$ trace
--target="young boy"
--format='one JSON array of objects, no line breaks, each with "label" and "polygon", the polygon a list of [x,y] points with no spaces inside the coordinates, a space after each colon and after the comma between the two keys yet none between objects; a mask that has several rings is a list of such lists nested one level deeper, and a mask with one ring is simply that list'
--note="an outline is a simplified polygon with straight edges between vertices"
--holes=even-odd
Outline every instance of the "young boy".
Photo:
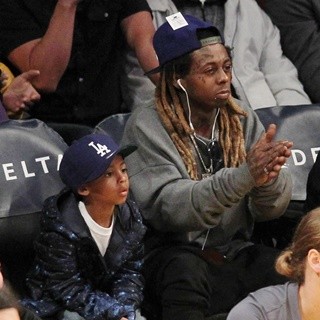
[{"label": "young boy", "polygon": [[27,284],[32,298],[24,300],[24,305],[34,311],[42,318],[67,319],[87,319],[134,320],[136,311],[142,299],[143,280],[140,271],[142,265],[143,249],[142,240],[146,230],[137,206],[131,201],[127,201],[129,182],[124,158],[137,149],[134,145],[121,148],[108,136],[100,134],[90,134],[74,142],[65,152],[60,167],[60,177],[67,187],[61,193],[46,200],[41,223],[42,232],[35,244],[36,254],[35,264],[27,278]]}]

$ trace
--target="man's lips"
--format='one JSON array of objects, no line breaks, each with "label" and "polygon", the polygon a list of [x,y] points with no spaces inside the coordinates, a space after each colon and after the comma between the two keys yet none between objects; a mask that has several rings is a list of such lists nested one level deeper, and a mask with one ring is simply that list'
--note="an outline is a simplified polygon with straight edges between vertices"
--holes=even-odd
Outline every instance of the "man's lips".
[{"label": "man's lips", "polygon": [[222,90],[218,92],[217,91],[216,98],[221,99],[226,99],[228,98],[230,94],[230,90],[229,90],[226,89]]}]

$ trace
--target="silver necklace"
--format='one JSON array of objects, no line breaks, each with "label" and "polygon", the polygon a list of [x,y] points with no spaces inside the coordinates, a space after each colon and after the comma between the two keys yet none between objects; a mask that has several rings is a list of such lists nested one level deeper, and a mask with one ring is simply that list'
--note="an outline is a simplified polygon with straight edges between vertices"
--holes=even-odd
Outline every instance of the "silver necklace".
[{"label": "silver necklace", "polygon": [[[198,136],[197,135],[195,131],[190,136],[192,142],[196,151],[198,157],[205,172],[201,175],[203,180],[209,177],[213,174],[213,161],[211,157],[209,157],[210,159],[210,165],[207,167],[202,156],[196,141],[195,139],[196,139],[207,146],[207,144]],[[215,116],[211,134],[211,142],[214,138],[215,128],[218,115],[219,115],[220,109],[221,108],[219,108]]]},{"label": "silver necklace", "polygon": [[211,176],[213,171],[213,165],[211,157],[210,160],[210,165],[208,168],[205,164],[203,158],[199,149],[196,140],[195,142],[195,137],[192,133],[191,138],[192,142],[196,151],[198,157],[205,172],[203,173],[202,174],[202,179],[203,179],[207,178]]}]

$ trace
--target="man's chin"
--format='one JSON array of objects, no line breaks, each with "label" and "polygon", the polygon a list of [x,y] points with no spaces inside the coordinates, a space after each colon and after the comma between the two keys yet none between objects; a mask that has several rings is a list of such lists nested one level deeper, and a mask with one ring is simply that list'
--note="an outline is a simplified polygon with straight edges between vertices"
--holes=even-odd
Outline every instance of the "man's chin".
[{"label": "man's chin", "polygon": [[226,106],[229,98],[230,96],[229,97],[224,99],[216,98],[215,97],[214,104],[216,108],[220,108]]}]

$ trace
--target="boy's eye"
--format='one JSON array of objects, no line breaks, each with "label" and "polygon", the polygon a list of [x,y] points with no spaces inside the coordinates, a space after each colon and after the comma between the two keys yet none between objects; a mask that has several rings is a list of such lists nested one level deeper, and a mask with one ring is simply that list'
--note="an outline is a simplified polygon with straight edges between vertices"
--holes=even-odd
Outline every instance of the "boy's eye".
[{"label": "boy's eye", "polygon": [[225,73],[226,72],[230,72],[232,68],[232,65],[228,65],[224,66]]},{"label": "boy's eye", "polygon": [[108,177],[112,176],[112,172],[110,171],[109,171],[105,173],[105,176]]}]

